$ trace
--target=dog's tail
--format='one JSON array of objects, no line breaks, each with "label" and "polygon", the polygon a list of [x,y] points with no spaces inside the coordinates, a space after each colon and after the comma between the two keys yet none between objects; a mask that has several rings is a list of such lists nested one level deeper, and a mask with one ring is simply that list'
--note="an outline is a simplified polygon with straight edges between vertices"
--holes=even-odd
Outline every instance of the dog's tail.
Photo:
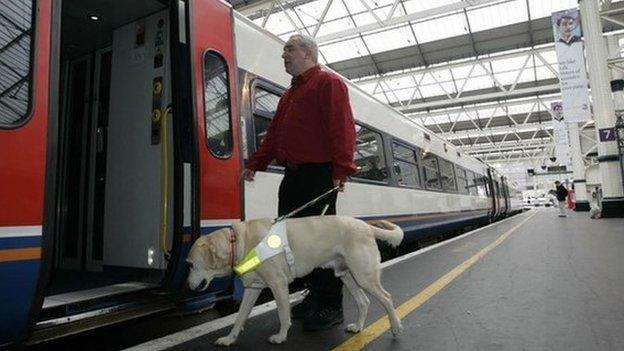
[{"label": "dog's tail", "polygon": [[403,230],[397,225],[388,221],[382,220],[370,222],[369,223],[373,229],[373,232],[376,239],[382,240],[390,244],[391,246],[396,247],[402,242],[404,235]]}]

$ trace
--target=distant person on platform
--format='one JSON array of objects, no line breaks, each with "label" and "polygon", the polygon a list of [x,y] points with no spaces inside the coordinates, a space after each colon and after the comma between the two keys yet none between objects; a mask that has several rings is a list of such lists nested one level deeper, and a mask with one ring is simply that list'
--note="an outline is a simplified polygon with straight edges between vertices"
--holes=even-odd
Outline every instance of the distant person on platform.
[{"label": "distant person on platform", "polygon": [[599,201],[596,190],[592,192],[592,197],[591,201],[589,214],[591,219],[597,219],[601,218],[601,210]]},{"label": "distant person on platform", "polygon": [[[293,35],[285,44],[282,55],[286,72],[293,77],[289,88],[280,99],[275,115],[259,148],[250,158],[242,177],[247,181],[253,181],[255,172],[263,170],[274,160],[285,167],[285,172],[279,188],[278,199],[278,216],[285,215],[338,185],[343,192],[346,178],[357,170],[354,163],[355,135],[355,126],[346,85],[340,77],[333,73],[322,70],[318,63],[318,45],[310,38],[300,35]],[[309,291],[305,299],[291,309],[293,319],[304,319],[303,328],[309,331],[326,329],[343,322],[342,297],[342,280],[336,278],[332,269],[316,269],[306,278],[309,282]],[[327,204],[329,209],[324,213],[330,215],[336,214],[337,193],[335,192],[318,203],[298,213],[294,217],[316,216],[321,214]]]},{"label": "distant person on platform", "polygon": [[577,42],[581,42],[581,37],[573,34],[578,24],[575,18],[567,15],[564,15],[558,19],[556,23],[558,27],[559,33],[559,38],[557,43],[562,43],[569,46]]},{"label": "distant person on platform", "polygon": [[559,217],[566,217],[566,198],[568,194],[568,192],[566,188],[558,181],[555,182],[556,190],[556,196],[558,203],[559,213]]}]

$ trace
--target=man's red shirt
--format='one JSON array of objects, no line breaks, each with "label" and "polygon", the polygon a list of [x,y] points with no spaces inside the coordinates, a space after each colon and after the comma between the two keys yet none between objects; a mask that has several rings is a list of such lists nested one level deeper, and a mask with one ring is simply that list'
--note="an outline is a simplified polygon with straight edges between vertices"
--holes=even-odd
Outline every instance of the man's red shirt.
[{"label": "man's red shirt", "polygon": [[314,66],[295,78],[291,86],[280,99],[276,113],[267,131],[267,135],[259,148],[250,159],[247,168],[253,171],[264,170],[274,158],[281,165],[289,163],[295,164],[332,162],[333,167],[333,179],[344,179],[355,172],[356,167],[353,161],[355,144],[355,126],[348,95],[348,89],[340,77],[330,72],[322,71],[319,66]]}]

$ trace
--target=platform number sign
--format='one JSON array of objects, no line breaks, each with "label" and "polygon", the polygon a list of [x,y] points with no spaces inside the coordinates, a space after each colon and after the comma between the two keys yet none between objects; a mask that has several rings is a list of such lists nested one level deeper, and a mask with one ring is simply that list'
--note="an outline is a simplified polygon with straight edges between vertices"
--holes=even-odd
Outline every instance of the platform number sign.
[{"label": "platform number sign", "polygon": [[614,141],[616,140],[616,137],[615,128],[602,128],[604,129],[599,129],[599,134],[600,140],[601,142]]}]

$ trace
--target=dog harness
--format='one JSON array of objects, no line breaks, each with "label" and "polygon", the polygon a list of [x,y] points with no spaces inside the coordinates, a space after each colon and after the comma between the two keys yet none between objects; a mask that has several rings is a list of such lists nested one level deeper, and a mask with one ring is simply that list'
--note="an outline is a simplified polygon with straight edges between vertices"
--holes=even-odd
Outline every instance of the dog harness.
[{"label": "dog harness", "polygon": [[240,276],[255,270],[264,261],[281,253],[284,253],[292,275],[294,276],[294,257],[290,248],[287,235],[286,222],[282,220],[275,223],[270,229],[268,233],[257,246],[248,252],[241,261],[241,262],[234,267],[234,272]]},{"label": "dog harness", "polygon": [[[256,247],[247,253],[240,263],[234,267],[234,272],[240,276],[256,269],[261,263],[270,258],[283,252],[290,269],[291,276],[295,277],[294,257],[290,248],[286,232],[286,224],[285,219],[289,218],[304,209],[316,203],[330,194],[340,189],[340,185],[338,185],[289,213],[275,219],[273,224],[268,233]],[[321,215],[324,215],[329,205],[325,205]]]}]

